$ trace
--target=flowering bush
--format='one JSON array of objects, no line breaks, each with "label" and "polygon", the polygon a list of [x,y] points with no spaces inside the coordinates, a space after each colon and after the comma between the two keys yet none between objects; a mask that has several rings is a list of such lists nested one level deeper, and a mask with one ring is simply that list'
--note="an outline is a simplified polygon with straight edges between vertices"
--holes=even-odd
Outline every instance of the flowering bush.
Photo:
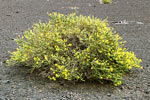
[{"label": "flowering bush", "polygon": [[126,48],[124,48],[124,41],[122,41],[120,36],[114,32],[112,28],[108,26],[107,20],[101,21],[100,19],[93,17],[88,17],[81,15],[78,16],[74,13],[67,15],[56,13],[49,13],[50,19],[47,23],[43,23],[35,24],[31,30],[25,31],[23,35],[18,37],[16,41],[18,45],[17,51],[12,52],[9,60],[7,60],[8,65],[11,66],[17,63],[20,64],[24,64],[29,67],[34,71],[34,69],[38,69],[44,71],[46,76],[47,77],[52,80],[62,79],[69,80],[78,80],[82,81],[89,80],[95,80],[99,81],[106,80],[112,81],[116,86],[121,85],[122,81],[122,77],[125,72],[127,72],[134,67],[141,68],[140,64],[141,60],[136,58],[135,54],[132,52],[128,52]]}]

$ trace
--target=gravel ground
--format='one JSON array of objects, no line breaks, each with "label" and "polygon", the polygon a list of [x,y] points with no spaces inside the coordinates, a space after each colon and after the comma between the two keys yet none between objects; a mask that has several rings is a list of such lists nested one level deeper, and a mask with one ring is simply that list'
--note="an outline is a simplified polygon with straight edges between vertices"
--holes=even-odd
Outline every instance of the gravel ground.
[{"label": "gravel ground", "polygon": [[[150,0],[113,0],[113,4],[101,4],[95,0],[0,0],[0,100],[150,100]],[[5,61],[9,56],[8,51],[12,51],[15,50],[16,46],[15,42],[13,41],[17,36],[19,34],[31,27],[35,23],[37,23],[40,19],[43,23],[48,20],[47,12],[54,12],[52,11],[60,12],[65,14],[70,13],[74,11],[74,9],[77,9],[77,14],[89,15],[93,15],[103,19],[107,17],[109,22],[111,26],[115,28],[119,35],[123,37],[123,39],[127,41],[127,45],[130,51],[134,51],[137,56],[143,60],[142,64],[144,68],[141,70],[134,69],[124,77],[124,81],[122,86],[116,87],[109,84],[102,85],[97,83],[89,83],[89,82],[73,84],[69,83],[62,85],[57,82],[52,82],[42,78],[36,75],[31,75],[28,73],[26,68],[20,67],[7,67]]]}]

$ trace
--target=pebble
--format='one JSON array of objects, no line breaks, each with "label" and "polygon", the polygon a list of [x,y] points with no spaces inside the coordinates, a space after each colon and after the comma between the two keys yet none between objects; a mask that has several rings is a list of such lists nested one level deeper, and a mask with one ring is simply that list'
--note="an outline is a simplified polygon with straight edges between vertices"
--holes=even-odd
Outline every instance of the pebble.
[{"label": "pebble", "polygon": [[145,24],[141,22],[140,22],[136,22],[136,24]]},{"label": "pebble", "polygon": [[150,90],[145,90],[144,93],[149,94],[150,92]]},{"label": "pebble", "polygon": [[7,84],[11,83],[10,82],[10,80],[5,80],[3,81],[2,82],[2,83]]},{"label": "pebble", "polygon": [[108,95],[106,96],[111,97],[111,94],[109,93],[106,94]]},{"label": "pebble", "polygon": [[16,11],[16,13],[21,13],[18,11]]},{"label": "pebble", "polygon": [[4,62],[0,62],[0,65],[4,64],[2,63]]}]

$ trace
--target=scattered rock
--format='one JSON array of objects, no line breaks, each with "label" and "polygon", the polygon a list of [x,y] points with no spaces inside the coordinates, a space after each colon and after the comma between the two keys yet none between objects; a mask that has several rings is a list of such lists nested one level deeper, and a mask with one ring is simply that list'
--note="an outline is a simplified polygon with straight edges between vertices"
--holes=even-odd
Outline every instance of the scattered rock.
[{"label": "scattered rock", "polygon": [[149,91],[148,89],[143,92],[146,94],[150,94],[150,89]]},{"label": "scattered rock", "polygon": [[8,16],[12,16],[9,14],[5,15]]},{"label": "scattered rock", "polygon": [[140,88],[140,86],[136,86],[136,88]]},{"label": "scattered rock", "polygon": [[103,4],[103,1],[102,0],[98,0],[99,3],[102,4]]},{"label": "scattered rock", "polygon": [[91,7],[91,4],[89,2],[89,7]]},{"label": "scattered rock", "polygon": [[11,83],[10,82],[10,80],[5,80],[3,81],[2,82],[2,83],[7,84]]},{"label": "scattered rock", "polygon": [[20,13],[20,11],[16,11],[16,13]]},{"label": "scattered rock", "polygon": [[130,100],[130,98],[126,96],[122,98],[125,100]]},{"label": "scattered rock", "polygon": [[3,65],[3,62],[1,60],[0,65]]},{"label": "scattered rock", "polygon": [[145,24],[141,22],[140,22],[136,22],[136,24]]},{"label": "scattered rock", "polygon": [[5,60],[1,63],[6,63],[6,60]]},{"label": "scattered rock", "polygon": [[94,7],[96,7],[96,5],[91,6]]},{"label": "scattered rock", "polygon": [[108,95],[106,96],[111,97],[111,94],[109,93],[106,94]]}]

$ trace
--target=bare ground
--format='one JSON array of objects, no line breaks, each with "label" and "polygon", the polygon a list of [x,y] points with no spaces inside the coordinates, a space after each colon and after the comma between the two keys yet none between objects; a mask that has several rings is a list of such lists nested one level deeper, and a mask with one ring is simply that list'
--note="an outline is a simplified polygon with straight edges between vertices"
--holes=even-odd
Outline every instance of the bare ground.
[{"label": "bare ground", "polygon": [[[150,0],[113,0],[113,4],[99,4],[98,0],[37,0],[0,0],[0,100],[150,100],[150,6]],[[48,20],[47,12],[60,12],[65,14],[73,12],[73,8],[77,8],[77,14],[89,15],[93,15],[99,18],[103,19],[107,17],[110,24],[116,30],[119,35],[123,37],[123,40],[126,40],[129,50],[134,51],[138,58],[140,58],[143,60],[142,65],[145,68],[142,70],[134,70],[124,77],[124,82],[122,86],[116,87],[111,86],[113,85],[107,84],[103,85],[95,83],[89,83],[89,82],[73,84],[66,84],[62,85],[57,82],[51,82],[41,78],[35,75],[31,75],[27,72],[26,68],[18,67],[7,67],[5,61],[9,56],[8,51],[12,51],[15,50],[16,46],[15,42],[13,40],[21,33],[29,28],[40,20],[44,22]]]}]

